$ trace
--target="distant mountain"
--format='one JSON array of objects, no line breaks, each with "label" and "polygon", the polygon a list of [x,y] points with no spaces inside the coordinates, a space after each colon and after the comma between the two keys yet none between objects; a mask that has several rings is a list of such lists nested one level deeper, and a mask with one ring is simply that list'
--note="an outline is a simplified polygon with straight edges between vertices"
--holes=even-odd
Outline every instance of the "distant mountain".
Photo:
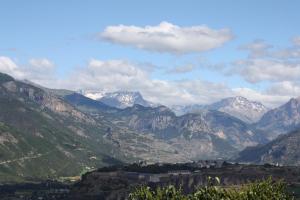
[{"label": "distant mountain", "polygon": [[261,103],[255,101],[251,101],[243,97],[238,96],[236,97],[232,97],[226,98],[212,104],[208,105],[197,105],[197,104],[185,106],[173,106],[172,108],[176,113],[176,114],[180,115],[188,113],[194,113],[201,112],[205,110],[217,110],[223,112],[240,119],[243,121],[248,123],[252,123],[258,121],[263,114],[269,110]]},{"label": "distant mountain", "polygon": [[106,92],[102,91],[98,92],[86,92],[82,91],[82,95],[83,94],[88,97],[101,102],[109,106],[122,109],[124,108],[131,107],[136,104],[141,105],[147,107],[153,107],[158,105],[145,100],[142,95],[138,92],[125,91],[111,92]]},{"label": "distant mountain", "polygon": [[[123,109],[116,110],[115,112],[106,112],[104,115],[101,110],[97,113],[97,106],[94,106],[91,99],[87,101],[82,101],[85,105],[82,104],[77,108],[89,111],[97,118],[104,118],[116,125],[126,127],[131,130],[136,132],[143,136],[155,141],[152,145],[157,150],[164,148],[169,150],[178,161],[183,158],[190,160],[218,158],[227,158],[231,156],[246,147],[266,142],[266,140],[259,135],[246,123],[234,117],[222,112],[216,111],[207,111],[199,113],[189,114],[178,116],[170,109],[164,106],[153,107],[146,107],[136,104],[134,106]],[[122,135],[118,135],[115,139],[121,144],[124,139],[118,138]],[[162,159],[162,154],[156,154],[157,158]],[[150,159],[149,155],[145,155],[145,158]],[[137,146],[141,147],[141,144],[136,143]],[[136,148],[135,152],[139,153]],[[72,105],[78,106],[76,103]]]},{"label": "distant mountain", "polygon": [[207,106],[206,109],[212,110],[216,110],[224,112],[236,117],[246,122],[251,123],[258,121],[268,110],[262,103],[254,101],[251,101],[243,97],[239,96],[235,97],[231,97],[223,99],[222,100]]},{"label": "distant mountain", "polygon": [[[63,176],[75,176],[86,170],[118,163],[144,160],[150,163],[159,162],[185,162],[194,160],[205,159],[229,158],[236,154],[247,146],[251,146],[266,142],[264,135],[259,133],[248,124],[237,118],[226,113],[215,110],[205,110],[199,113],[191,113],[180,116],[176,116],[172,110],[164,106],[151,107],[150,103],[144,100],[139,93],[124,92],[109,94],[106,99],[114,100],[114,106],[110,106],[100,101],[94,100],[80,94],[65,90],[53,90],[18,81],[7,75],[0,72],[0,182],[5,181],[33,180],[38,179],[55,178]],[[122,105],[129,106],[124,109]]]},{"label": "distant mountain", "polygon": [[300,165],[300,130],[297,130],[281,136],[267,144],[254,147],[248,147],[243,151],[239,153],[239,157],[235,161],[241,162],[245,162],[261,164],[268,163],[284,165]]},{"label": "distant mountain", "polygon": [[[177,117],[171,110],[166,107],[162,106],[155,108],[146,108],[137,105],[131,108],[128,108],[118,113],[122,117],[126,116],[126,120],[128,121],[128,125],[136,130],[147,133],[147,132],[151,132],[157,136],[157,137],[166,139],[179,138],[183,137],[189,140],[196,140],[202,137],[215,137],[222,140],[224,143],[228,143],[233,149],[242,149],[248,146],[254,145],[264,141],[252,131],[247,124],[240,120],[225,113],[213,110],[195,114],[191,113]],[[216,144],[213,148],[218,148]]]},{"label": "distant mountain", "polygon": [[285,104],[277,108],[271,110],[264,114],[262,117],[255,125],[258,129],[263,130],[267,133],[267,137],[271,140],[277,137],[278,135],[286,133],[296,129],[300,127],[300,98],[292,98]]},{"label": "distant mountain", "polygon": [[68,94],[63,97],[67,102],[75,106],[80,110],[86,112],[92,113],[95,112],[99,113],[99,111],[104,112],[114,112],[118,110],[118,109],[107,105],[107,104],[101,102],[96,100],[91,99],[81,94],[77,93],[71,93],[73,94]]},{"label": "distant mountain", "polygon": [[131,107],[136,104],[141,105],[145,107],[153,107],[157,106],[157,104],[150,102],[144,99],[142,95],[138,92],[123,91],[119,91],[119,92],[106,93],[103,97],[98,100],[110,106],[118,108],[124,108]]}]

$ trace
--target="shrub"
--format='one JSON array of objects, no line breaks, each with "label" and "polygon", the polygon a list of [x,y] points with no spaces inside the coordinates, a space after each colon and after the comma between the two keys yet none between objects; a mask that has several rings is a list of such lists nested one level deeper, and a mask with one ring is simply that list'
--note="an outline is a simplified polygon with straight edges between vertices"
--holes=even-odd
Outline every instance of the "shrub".
[{"label": "shrub", "polygon": [[162,188],[159,187],[154,190],[153,191],[150,187],[144,186],[137,188],[129,195],[129,200],[291,200],[295,199],[286,192],[286,185],[281,181],[274,182],[271,178],[266,180],[243,185],[237,188],[225,188],[220,186],[220,182],[218,178],[214,179],[209,178],[208,184],[206,186],[200,187],[192,194],[184,195],[181,189],[177,189],[173,186],[169,186]]}]

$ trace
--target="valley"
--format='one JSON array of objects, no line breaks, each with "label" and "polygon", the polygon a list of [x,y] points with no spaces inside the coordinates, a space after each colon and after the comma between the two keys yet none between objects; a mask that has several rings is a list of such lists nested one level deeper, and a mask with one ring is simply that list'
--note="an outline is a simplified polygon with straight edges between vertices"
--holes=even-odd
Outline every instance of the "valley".
[{"label": "valley", "polygon": [[[277,177],[275,170],[297,170],[291,173],[298,173],[299,159],[297,151],[300,141],[298,128],[300,124],[298,120],[299,107],[298,99],[292,99],[281,107],[268,110],[261,104],[249,101],[241,97],[226,99],[208,106],[203,106],[199,109],[187,111],[179,115],[167,106],[147,104],[140,94],[127,92],[115,95],[110,92],[107,101],[120,102],[115,104],[93,99],[73,91],[47,89],[31,83],[19,81],[5,74],[0,74],[0,181],[5,189],[10,183],[12,193],[8,192],[2,195],[17,195],[20,187],[30,188],[20,193],[42,196],[54,195],[56,199],[63,198],[73,194],[72,199],[87,195],[80,192],[90,190],[87,194],[105,198],[124,198],[133,186],[143,183],[152,184],[153,180],[160,186],[171,184],[176,185],[180,184],[189,185],[186,192],[190,192],[194,184],[204,184],[207,176],[221,176],[222,184],[237,185],[256,180],[263,177],[283,178],[291,185],[299,185],[298,181],[290,177],[290,172]],[[137,171],[129,172],[125,166],[133,167],[139,162],[146,162],[148,166],[158,167],[156,172],[152,175],[146,175]],[[60,186],[62,193],[47,187],[34,194],[29,191],[40,189],[30,189],[42,185],[49,180],[54,182],[58,180],[63,181]],[[125,184],[121,187],[112,185],[108,187],[120,189],[92,189],[91,184],[101,188],[102,179],[112,183],[121,182]],[[241,109],[240,113],[251,113],[256,112],[255,116],[262,115],[261,119],[256,118],[246,119],[237,114],[237,109]],[[188,171],[176,173],[171,176],[169,171],[163,171],[165,165],[172,171],[174,167],[179,170],[187,167]],[[222,165],[215,168],[217,163],[223,160],[242,163],[247,165],[234,164]],[[100,182],[95,183],[89,183],[91,175]],[[234,178],[240,170],[244,171],[238,179]],[[99,173],[99,170],[114,170],[111,172]],[[289,133],[283,132],[283,130],[296,130]],[[203,160],[215,160],[205,164]],[[139,170],[144,170],[143,166],[137,165]],[[266,163],[272,164],[270,168],[266,167]],[[254,112],[244,110],[253,108]],[[294,167],[275,167],[277,166],[296,166]],[[69,182],[65,185],[66,181],[76,181],[75,183]],[[89,187],[84,189],[86,183]],[[133,102],[138,99],[137,103]]]},{"label": "valley", "polygon": [[[86,168],[95,168],[107,165],[126,162],[144,160],[148,162],[184,162],[202,159],[228,159],[237,156],[238,152],[247,147],[267,143],[272,130],[260,129],[261,120],[253,125],[243,121],[227,113],[216,110],[206,110],[191,112],[177,117],[171,109],[165,106],[147,107],[137,104],[122,109],[110,106],[100,101],[94,100],[77,93],[46,89],[18,81],[7,75],[1,73],[1,96],[0,101],[1,111],[1,134],[0,138],[2,155],[1,162],[2,171],[8,168],[18,169],[21,175],[32,162],[44,162],[55,155],[55,159],[60,159],[68,160],[70,164],[62,163],[66,167],[73,164],[80,165],[74,169],[76,173],[64,172],[58,162],[53,168],[48,168],[51,164],[46,167],[41,166],[46,173],[42,177],[69,176],[74,176]],[[128,96],[132,93],[126,92],[126,99],[135,99]],[[122,100],[120,91],[117,98]],[[264,115],[270,115],[271,110]],[[43,146],[34,146],[35,143]],[[111,98],[115,95],[109,94]]]},{"label": "valley", "polygon": [[0,200],[300,200],[300,17],[300,1],[294,0],[287,1],[257,0],[246,1],[190,0],[186,1],[158,0],[146,1],[134,0],[126,1],[112,0],[108,1],[90,0],[86,1],[58,0],[45,1],[33,0],[2,0],[0,6]]}]

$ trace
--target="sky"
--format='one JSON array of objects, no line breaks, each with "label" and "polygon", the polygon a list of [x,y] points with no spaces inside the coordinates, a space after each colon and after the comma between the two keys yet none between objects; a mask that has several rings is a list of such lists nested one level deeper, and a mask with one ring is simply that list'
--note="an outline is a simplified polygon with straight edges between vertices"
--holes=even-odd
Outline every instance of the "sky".
[{"label": "sky", "polygon": [[53,0],[49,1],[31,0],[22,1],[14,0],[0,0],[0,72],[7,73],[21,80],[26,79],[49,88],[60,88],[93,92],[110,92],[122,90],[139,91],[147,100],[167,105],[207,104],[231,96],[243,96],[251,100],[259,101],[270,107],[278,106],[292,97],[300,97],[300,1],[292,0],[222,0],[193,0],[177,1],[166,0],[162,1],[118,0],[101,1],[91,0]]}]

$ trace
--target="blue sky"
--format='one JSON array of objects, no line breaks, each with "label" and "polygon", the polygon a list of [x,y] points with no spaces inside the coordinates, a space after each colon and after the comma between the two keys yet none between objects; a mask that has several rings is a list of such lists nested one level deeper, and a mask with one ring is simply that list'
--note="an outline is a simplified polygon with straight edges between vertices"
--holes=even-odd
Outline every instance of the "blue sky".
[{"label": "blue sky", "polygon": [[[100,90],[141,90],[142,94],[151,100],[171,104],[209,103],[223,97],[235,95],[242,95],[254,100],[259,100],[271,106],[279,104],[293,96],[297,96],[300,91],[297,77],[291,77],[286,74],[281,75],[281,71],[288,71],[296,75],[298,74],[299,45],[295,41],[300,35],[300,2],[295,0],[285,1],[281,0],[223,1],[212,0],[208,1],[104,1],[73,1],[1,0],[0,5],[0,55],[3,60],[0,65],[0,70],[22,78],[30,79],[41,84],[48,86],[73,89]],[[219,44],[205,50],[198,49],[189,51],[187,44],[178,52],[173,53],[171,49],[161,50],[160,41],[152,45],[145,36],[142,42],[143,48],[137,47],[141,41],[131,41],[136,35],[128,36],[127,41],[119,42],[122,33],[115,37],[110,35],[102,36],[108,26],[118,27],[122,23],[131,34],[130,25],[143,29],[147,26],[158,27],[163,21],[180,28],[199,27],[207,26],[209,30],[218,31],[226,28],[230,33],[230,37]],[[120,69],[127,64],[143,73],[142,77],[128,79],[122,84],[111,86],[116,82],[102,81],[103,77],[93,73],[118,73],[108,62],[113,60],[125,61],[117,63]],[[92,60],[103,61],[100,65],[95,67],[106,69],[87,72]],[[252,44],[263,44],[273,46],[270,48],[254,49]],[[150,82],[142,86],[138,86],[143,78]],[[249,52],[259,51],[258,56],[251,56]],[[90,81],[76,79],[79,75]],[[234,63],[242,60],[244,64],[241,66]],[[277,72],[271,68],[266,70],[271,65],[275,65]],[[196,34],[190,40],[198,39]],[[217,41],[221,34],[213,38]],[[269,76],[258,77],[265,73]],[[162,90],[153,88],[161,86]],[[249,71],[253,74],[249,78]],[[180,35],[185,39],[189,37]],[[116,79],[124,77],[120,75]],[[178,103],[174,98],[178,97]],[[195,87],[201,88],[196,91]],[[74,80],[78,80],[75,85]]]}]

